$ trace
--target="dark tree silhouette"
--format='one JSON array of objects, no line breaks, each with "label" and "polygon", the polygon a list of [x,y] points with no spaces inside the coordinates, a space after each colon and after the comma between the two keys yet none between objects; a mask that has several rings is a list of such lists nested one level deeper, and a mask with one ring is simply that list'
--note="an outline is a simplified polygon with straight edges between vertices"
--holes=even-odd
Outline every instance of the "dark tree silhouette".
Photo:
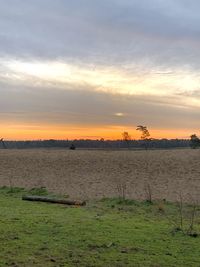
[{"label": "dark tree silhouette", "polygon": [[131,137],[128,132],[123,132],[122,135],[123,140],[126,144],[129,149],[130,147],[130,145]]},{"label": "dark tree silhouette", "polygon": [[149,142],[153,139],[151,137],[150,139],[150,134],[146,126],[138,125],[136,129],[137,130],[141,132],[141,140],[145,141],[144,142],[144,146],[146,150],[147,150],[149,146]]},{"label": "dark tree silhouette", "polygon": [[200,145],[200,140],[197,136],[196,134],[192,134],[190,137],[190,147],[193,149],[195,149],[199,147]]}]

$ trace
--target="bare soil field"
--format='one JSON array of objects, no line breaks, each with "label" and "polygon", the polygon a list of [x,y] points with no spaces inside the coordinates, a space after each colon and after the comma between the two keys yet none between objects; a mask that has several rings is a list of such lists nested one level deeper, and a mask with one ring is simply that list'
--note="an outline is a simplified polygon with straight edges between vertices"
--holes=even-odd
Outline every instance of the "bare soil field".
[{"label": "bare soil field", "polygon": [[78,150],[74,151],[66,150],[34,149],[36,150],[0,150],[0,186],[15,186],[28,188],[39,187],[45,187],[50,191],[70,196],[70,198],[83,199],[89,199],[109,197],[116,197],[121,196],[123,188],[127,198],[136,199],[147,199],[150,190],[153,199],[164,199],[172,201],[178,200],[178,196],[181,192],[185,201],[190,202],[194,200],[200,202],[200,150],[181,149],[177,150],[134,151],[116,151]]}]

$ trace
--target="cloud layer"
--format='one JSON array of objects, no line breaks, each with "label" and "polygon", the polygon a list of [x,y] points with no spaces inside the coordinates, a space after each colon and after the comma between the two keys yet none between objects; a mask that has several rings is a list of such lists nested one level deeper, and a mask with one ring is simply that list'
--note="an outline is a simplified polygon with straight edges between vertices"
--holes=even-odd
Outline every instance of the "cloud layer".
[{"label": "cloud layer", "polygon": [[[73,127],[81,132],[81,127],[109,127],[120,127],[124,128],[133,127],[138,124],[146,124],[154,129],[181,130],[191,129],[191,131],[197,130],[200,110],[200,91],[199,86],[200,78],[200,32],[199,28],[200,20],[200,3],[196,0],[191,2],[184,0],[144,0],[140,1],[118,0],[76,0],[72,1],[36,0],[0,0],[0,120],[3,125],[33,125],[38,126],[47,124],[57,128],[67,126]],[[187,132],[183,132],[184,138]]]}]

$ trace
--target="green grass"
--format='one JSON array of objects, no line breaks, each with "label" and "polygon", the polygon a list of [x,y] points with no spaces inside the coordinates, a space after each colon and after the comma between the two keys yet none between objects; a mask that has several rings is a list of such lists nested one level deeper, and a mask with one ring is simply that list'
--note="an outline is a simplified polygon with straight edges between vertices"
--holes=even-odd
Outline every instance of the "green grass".
[{"label": "green grass", "polygon": [[[171,218],[177,219],[177,210],[175,204],[165,203],[160,211],[158,203],[150,204],[145,202],[127,201],[123,202],[118,199],[106,199],[96,202],[90,202],[84,207],[72,207],[61,205],[33,202],[22,201],[21,196],[27,192],[25,190],[17,188],[2,188],[0,191],[0,266],[15,266],[24,267],[39,266],[43,267],[54,266],[59,267],[63,266],[106,267],[138,266],[145,267],[168,267],[200,266],[200,237],[195,238],[185,235],[181,232],[172,231],[173,227],[165,213]],[[34,189],[28,193],[46,195],[47,193],[45,189]],[[199,217],[196,223],[197,231],[199,226]]]}]

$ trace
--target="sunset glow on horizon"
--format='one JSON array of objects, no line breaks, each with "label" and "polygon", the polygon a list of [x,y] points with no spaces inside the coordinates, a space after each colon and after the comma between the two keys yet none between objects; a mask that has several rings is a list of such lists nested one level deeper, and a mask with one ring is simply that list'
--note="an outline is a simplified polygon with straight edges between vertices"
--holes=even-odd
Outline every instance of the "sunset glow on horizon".
[{"label": "sunset glow on horizon", "polygon": [[147,1],[130,1],[126,0],[94,1],[88,2],[87,7],[79,0],[71,2],[56,2],[52,0],[36,1],[29,1],[19,0],[18,4],[9,0],[5,2],[0,0],[1,4],[0,17],[1,46],[0,51],[0,112],[1,136],[8,140],[69,139],[121,139],[122,132],[128,131],[133,139],[139,139],[139,134],[136,130],[137,125],[146,125],[151,133],[152,138],[189,138],[191,134],[199,132],[200,101],[200,60],[198,27],[200,4],[189,5],[184,1],[177,0],[163,1],[153,0],[151,4]]},{"label": "sunset glow on horizon", "polygon": [[[122,132],[128,132],[132,140],[139,140],[141,135],[134,127],[126,127],[120,126],[110,127],[94,128],[90,126],[86,127],[79,127],[73,128],[73,126],[68,127],[66,126],[54,127],[51,125],[40,126],[14,125],[7,126],[1,128],[1,132],[2,136],[6,137],[5,140],[47,140],[51,139],[62,140],[88,139],[95,140],[99,140],[102,138],[106,140],[122,140]],[[174,139],[178,138],[183,139],[189,139],[192,131],[187,129],[182,130],[150,129],[151,138],[158,139]]]}]

